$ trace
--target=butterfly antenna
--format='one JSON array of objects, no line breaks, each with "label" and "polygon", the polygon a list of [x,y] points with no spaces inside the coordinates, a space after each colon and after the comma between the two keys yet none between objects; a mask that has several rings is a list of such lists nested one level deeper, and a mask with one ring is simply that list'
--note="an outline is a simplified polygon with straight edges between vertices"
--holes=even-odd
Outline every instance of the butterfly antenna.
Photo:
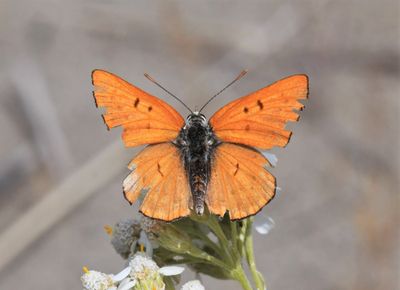
[{"label": "butterfly antenna", "polygon": [[199,111],[199,113],[216,97],[233,84],[244,76],[248,71],[246,68],[245,70],[241,71],[241,73],[232,81],[221,90],[212,97],[203,105]]},{"label": "butterfly antenna", "polygon": [[181,100],[176,96],[169,91],[161,85],[154,79],[148,74],[146,73],[144,73],[144,76],[149,80],[155,84],[166,92],[181,103],[185,107],[192,113],[194,112]]}]

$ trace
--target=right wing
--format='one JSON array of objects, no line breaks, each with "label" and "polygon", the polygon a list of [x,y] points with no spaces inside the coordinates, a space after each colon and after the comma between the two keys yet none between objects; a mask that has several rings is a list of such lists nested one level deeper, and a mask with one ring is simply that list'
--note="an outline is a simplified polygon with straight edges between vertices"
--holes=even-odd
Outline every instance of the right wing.
[{"label": "right wing", "polygon": [[243,146],[227,143],[223,143],[215,149],[210,183],[206,199],[206,203],[210,211],[216,215],[223,216],[227,210],[231,220],[241,219],[255,214],[259,211],[274,197],[276,188],[275,178],[264,168],[271,164],[262,154],[252,149]]}]

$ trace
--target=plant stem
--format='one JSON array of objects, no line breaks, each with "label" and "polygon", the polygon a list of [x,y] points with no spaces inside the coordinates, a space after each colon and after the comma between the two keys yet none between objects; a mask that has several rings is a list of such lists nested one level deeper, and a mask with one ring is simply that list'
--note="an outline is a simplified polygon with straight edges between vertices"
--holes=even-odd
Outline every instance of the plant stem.
[{"label": "plant stem", "polygon": [[239,261],[240,263],[241,257],[239,245],[239,239],[237,231],[237,223],[235,222],[231,222],[230,225],[231,233],[232,255],[235,261]]},{"label": "plant stem", "polygon": [[240,228],[238,235],[238,248],[242,257],[244,257],[246,256],[245,249],[245,242],[247,231],[248,219],[244,219],[242,222],[242,226]]},{"label": "plant stem", "polygon": [[163,278],[166,288],[166,290],[175,290],[173,279],[170,277],[164,277],[164,280]]},{"label": "plant stem", "polygon": [[244,290],[253,290],[253,289],[241,265],[239,264],[231,273],[232,277],[240,283]]},{"label": "plant stem", "polygon": [[259,272],[256,267],[254,253],[253,245],[252,230],[252,224],[253,220],[254,219],[250,218],[248,220],[246,236],[245,242],[245,246],[247,262],[249,266],[257,290],[265,290],[266,288],[264,280]]}]

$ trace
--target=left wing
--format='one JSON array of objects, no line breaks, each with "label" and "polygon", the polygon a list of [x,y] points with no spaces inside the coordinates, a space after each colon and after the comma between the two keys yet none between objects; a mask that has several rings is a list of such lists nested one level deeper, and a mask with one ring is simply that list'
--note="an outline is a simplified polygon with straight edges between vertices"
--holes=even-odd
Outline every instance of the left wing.
[{"label": "left wing", "polygon": [[225,142],[237,143],[264,149],[269,149],[275,146],[284,147],[289,141],[291,135],[290,131],[283,129],[288,121],[298,121],[299,115],[292,110],[301,110],[305,106],[297,100],[306,99],[308,94],[308,77],[305,75],[294,75],[281,80],[273,84],[232,102],[222,108],[211,117],[210,122],[214,132],[219,139]]},{"label": "left wing", "polygon": [[175,219],[189,215],[192,199],[186,175],[180,153],[178,148],[171,143],[161,143],[163,144],[149,145],[143,150],[132,160],[128,166],[132,171],[126,178],[123,183],[123,188],[125,197],[131,204],[136,201],[142,190],[148,190],[139,210],[146,216],[166,221],[171,221]]},{"label": "left wing", "polygon": [[106,124],[108,128],[123,126],[123,131],[122,138],[126,146],[137,146],[145,144],[151,144],[172,141],[178,136],[180,130],[184,123],[184,120],[178,112],[164,101],[149,94],[125,81],[119,77],[111,73],[101,70],[94,70],[92,73],[92,81],[95,88],[93,93],[97,106],[106,107],[106,112],[103,116]]}]

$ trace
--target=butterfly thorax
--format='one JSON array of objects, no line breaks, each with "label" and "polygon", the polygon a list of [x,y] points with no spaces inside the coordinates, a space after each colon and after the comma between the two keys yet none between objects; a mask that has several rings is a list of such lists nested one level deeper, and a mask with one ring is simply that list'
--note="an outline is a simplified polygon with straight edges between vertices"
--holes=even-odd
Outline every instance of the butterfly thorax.
[{"label": "butterfly thorax", "polygon": [[218,142],[208,122],[204,115],[197,113],[193,113],[187,117],[185,125],[181,130],[179,135],[175,143],[180,149],[181,151],[190,186],[193,199],[193,207],[197,214],[202,214],[204,211],[205,198],[211,172],[211,160],[214,150],[218,143]]}]

